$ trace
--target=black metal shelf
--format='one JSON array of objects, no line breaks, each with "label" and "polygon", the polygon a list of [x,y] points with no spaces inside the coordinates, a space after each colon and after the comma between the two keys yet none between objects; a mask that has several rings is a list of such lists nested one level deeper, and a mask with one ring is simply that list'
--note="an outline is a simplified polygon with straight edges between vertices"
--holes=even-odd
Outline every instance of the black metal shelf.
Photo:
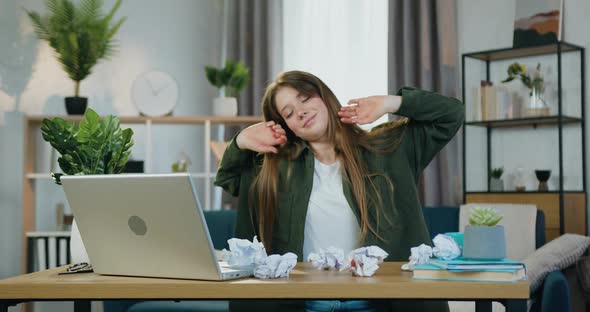
[{"label": "black metal shelf", "polygon": [[582,118],[566,116],[543,116],[541,117],[528,117],[524,118],[504,119],[493,120],[477,121],[473,121],[465,122],[465,125],[486,127],[491,128],[497,128],[520,127],[545,125],[550,126],[555,125],[559,125],[560,119],[561,119],[562,124],[581,124]]},{"label": "black metal shelf", "polygon": [[[462,152],[463,160],[462,164],[463,170],[463,199],[465,203],[467,194],[525,194],[533,196],[539,194],[559,194],[559,217],[560,233],[563,234],[565,226],[564,219],[564,208],[565,204],[564,193],[581,193],[586,194],[586,164],[585,103],[585,48],[571,43],[561,41],[551,44],[519,48],[506,48],[468,53],[462,54],[461,66],[462,74],[462,98],[465,103],[466,96],[466,59],[471,60],[470,64],[475,62],[484,63],[485,67],[485,80],[489,81],[491,77],[490,72],[491,64],[495,61],[547,55],[555,55],[557,63],[557,108],[555,115],[509,119],[474,121],[464,122],[462,141],[463,145]],[[526,127],[555,126],[558,132],[558,162],[559,182],[557,190],[545,192],[539,192],[534,190],[522,192],[511,191],[499,192],[492,192],[489,187],[491,178],[489,174],[492,168],[492,130],[496,128],[507,128]],[[471,128],[466,126],[484,127],[486,131],[486,164],[488,175],[488,189],[480,192],[468,192],[466,182],[467,178],[466,167],[466,130]],[[580,125],[581,140],[582,191],[567,191],[564,187],[564,128],[569,125]],[[573,52],[579,56],[580,66],[580,106],[581,112],[580,117],[564,116],[563,101],[562,56]]]},{"label": "black metal shelf", "polygon": [[465,57],[473,58],[485,61],[493,61],[517,58],[535,56],[554,54],[558,53],[559,48],[561,48],[561,52],[570,52],[583,50],[583,47],[562,41],[557,43],[552,44],[521,48],[506,48],[468,53],[464,54]]},{"label": "black metal shelf", "polygon": [[[559,194],[560,192],[559,190],[549,191],[538,191],[531,190],[527,191],[466,191],[465,194],[519,194],[525,194],[529,195],[542,194]],[[563,193],[584,193],[584,191],[582,190],[564,190]]]}]

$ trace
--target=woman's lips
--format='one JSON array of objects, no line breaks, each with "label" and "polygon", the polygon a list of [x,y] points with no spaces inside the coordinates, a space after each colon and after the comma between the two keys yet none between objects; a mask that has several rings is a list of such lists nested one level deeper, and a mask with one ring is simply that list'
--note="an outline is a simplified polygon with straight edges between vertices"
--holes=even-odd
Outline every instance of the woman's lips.
[{"label": "woman's lips", "polygon": [[303,124],[303,128],[306,128],[307,127],[314,121],[317,114],[315,115],[314,115],[305,121],[304,126]]}]

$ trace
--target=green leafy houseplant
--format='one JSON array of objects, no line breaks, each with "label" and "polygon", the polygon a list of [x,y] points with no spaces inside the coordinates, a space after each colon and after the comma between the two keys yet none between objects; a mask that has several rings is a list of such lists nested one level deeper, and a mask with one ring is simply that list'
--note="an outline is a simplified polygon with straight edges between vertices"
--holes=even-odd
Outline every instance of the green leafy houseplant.
[{"label": "green leafy houseplant", "polygon": [[493,168],[490,172],[490,174],[491,178],[498,179],[500,179],[503,173],[503,167],[499,167],[497,168]]},{"label": "green leafy houseplant", "polygon": [[[51,144],[60,154],[58,161],[60,167],[65,174],[72,175],[103,174],[109,174],[120,173],[124,168],[127,162],[134,143],[132,139],[133,131],[129,129],[121,129],[119,119],[114,116],[107,116],[102,121],[98,114],[91,109],[87,109],[83,119],[78,125],[58,117],[43,120],[41,127],[43,139]],[[57,184],[61,184],[60,178],[63,173],[51,173]]]},{"label": "green leafy houseplant", "polygon": [[497,225],[501,221],[503,217],[500,215],[498,213],[495,209],[487,207],[475,207],[471,210],[469,219],[470,225],[475,226],[485,226],[492,227]]},{"label": "green leafy houseplant", "polygon": [[47,0],[46,4],[49,14],[42,16],[38,13],[33,11],[26,11],[32,22],[39,39],[46,40],[56,53],[56,57],[64,70],[75,83],[74,95],[79,97],[80,82],[90,74],[93,66],[101,59],[109,59],[116,51],[117,46],[114,37],[126,18],[124,17],[113,23],[113,17],[121,4],[122,0],[118,0],[112,9],[105,16],[102,12],[103,0],[82,0],[77,7],[69,0]]},{"label": "green leafy houseplant", "polygon": [[529,95],[533,95],[533,90],[537,90],[537,91],[542,93],[544,90],[544,79],[541,73],[541,65],[539,62],[534,73],[532,78],[527,72],[526,66],[517,62],[510,64],[507,70],[508,77],[502,81],[503,83],[511,81],[515,79],[520,79],[522,82],[530,91]]},{"label": "green leafy houseplant", "polygon": [[228,91],[227,95],[231,96],[235,96],[246,87],[249,81],[249,69],[241,62],[236,62],[231,60],[227,60],[224,68],[217,68],[210,66],[205,67],[206,76],[209,82],[214,86],[225,91]]}]

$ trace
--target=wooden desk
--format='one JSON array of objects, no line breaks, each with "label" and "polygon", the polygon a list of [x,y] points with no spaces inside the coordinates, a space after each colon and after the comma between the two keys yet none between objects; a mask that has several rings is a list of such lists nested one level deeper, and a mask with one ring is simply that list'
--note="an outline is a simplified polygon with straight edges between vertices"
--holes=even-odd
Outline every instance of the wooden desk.
[{"label": "wooden desk", "polygon": [[67,275],[58,275],[65,267],[0,280],[0,312],[7,311],[8,306],[27,301],[61,300],[73,300],[79,303],[74,305],[81,310],[88,307],[90,300],[133,299],[149,300],[216,299],[236,299],[240,298],[255,299],[428,299],[495,301],[508,302],[507,310],[526,309],[526,300],[529,296],[529,284],[525,281],[510,283],[433,281],[413,280],[410,272],[401,271],[401,262],[385,262],[373,277],[364,278],[354,277],[345,272],[325,271],[317,271],[308,263],[299,263],[288,278],[268,280],[244,279],[223,282],[111,276],[107,276],[90,273]]}]

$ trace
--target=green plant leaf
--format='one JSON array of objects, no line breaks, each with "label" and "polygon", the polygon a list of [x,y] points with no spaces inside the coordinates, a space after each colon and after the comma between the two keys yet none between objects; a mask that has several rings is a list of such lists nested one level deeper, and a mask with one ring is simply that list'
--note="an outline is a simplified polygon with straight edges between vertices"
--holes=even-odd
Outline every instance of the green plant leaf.
[{"label": "green plant leaf", "polygon": [[502,216],[498,214],[496,210],[488,207],[480,208],[482,207],[475,207],[471,209],[469,220],[471,226],[494,226],[498,224],[502,220]]},{"label": "green plant leaf", "polygon": [[227,60],[224,68],[218,69],[214,67],[208,66],[205,67],[206,76],[209,82],[216,87],[219,88],[227,87],[228,95],[231,96],[235,96],[245,88],[249,81],[249,70],[242,62],[238,62],[231,60]]},{"label": "green plant leaf", "polygon": [[100,19],[101,15],[101,14],[100,10],[103,5],[103,1],[101,0],[88,0],[80,3],[79,8],[80,13],[81,13],[79,18],[83,20],[90,20],[88,21],[96,20]]},{"label": "green plant leaf", "polygon": [[121,5],[122,4],[122,0],[117,0],[117,1],[113,7],[110,11],[105,17],[103,21],[105,23],[108,25],[110,23],[114,16],[117,11]]},{"label": "green plant leaf", "polygon": [[223,85],[220,78],[220,70],[214,67],[210,66],[206,66],[205,68],[206,76],[207,80],[214,86],[218,88],[219,88],[223,87]]},{"label": "green plant leaf", "polygon": [[43,139],[49,143],[61,154],[57,161],[64,174],[89,174],[120,173],[123,169],[129,158],[133,144],[132,136],[134,132],[130,129],[121,130],[119,119],[114,116],[107,116],[101,121],[100,116],[89,107],[78,127],[75,123],[60,118],[44,119],[41,127]]},{"label": "green plant leaf", "polygon": [[27,14],[31,20],[35,31],[38,35],[40,39],[45,40],[49,40],[50,38],[50,33],[40,15],[36,12],[27,11],[25,10]]}]

